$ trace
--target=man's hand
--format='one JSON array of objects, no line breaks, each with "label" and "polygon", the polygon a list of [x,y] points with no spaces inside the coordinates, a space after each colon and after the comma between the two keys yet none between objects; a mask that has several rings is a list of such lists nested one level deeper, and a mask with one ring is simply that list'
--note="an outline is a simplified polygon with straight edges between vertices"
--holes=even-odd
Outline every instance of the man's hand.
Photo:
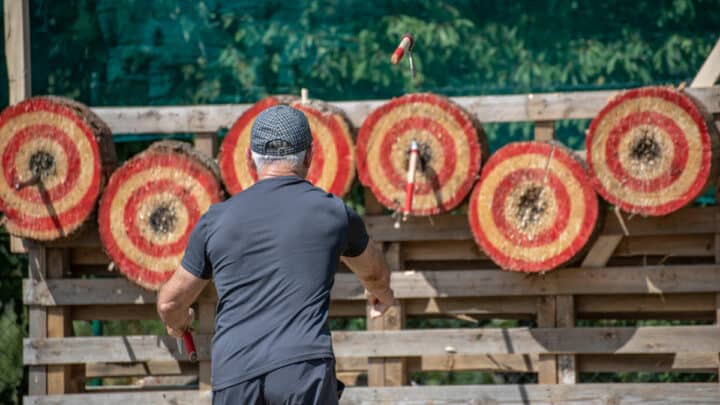
[{"label": "man's hand", "polygon": [[379,294],[367,293],[368,299],[371,306],[370,315],[371,318],[376,318],[382,316],[387,310],[394,302],[394,292],[390,287],[388,289]]},{"label": "man's hand", "polygon": [[188,314],[186,319],[184,323],[180,325],[166,325],[167,331],[169,335],[176,337],[182,337],[185,331],[189,330],[191,324],[194,319],[194,312],[193,308],[188,308]]}]

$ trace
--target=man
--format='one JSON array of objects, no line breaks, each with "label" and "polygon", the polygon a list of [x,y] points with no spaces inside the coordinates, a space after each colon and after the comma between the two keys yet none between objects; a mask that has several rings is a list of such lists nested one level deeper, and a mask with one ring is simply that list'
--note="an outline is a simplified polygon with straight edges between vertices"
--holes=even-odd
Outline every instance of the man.
[{"label": "man", "polygon": [[192,318],[191,305],[212,277],[218,293],[218,302],[215,332],[212,344],[212,372],[213,404],[333,404],[338,402],[331,338],[327,322],[330,292],[340,256],[359,278],[368,292],[374,316],[380,316],[393,301],[393,292],[389,285],[389,271],[381,252],[370,241],[361,218],[339,199],[311,185],[305,179],[312,157],[312,138],[308,122],[303,113],[288,106],[275,106],[259,114],[251,130],[251,149],[258,176],[256,184],[225,202],[214,205],[199,221],[192,232],[181,267],[158,293],[158,312],[171,335],[182,336]]}]

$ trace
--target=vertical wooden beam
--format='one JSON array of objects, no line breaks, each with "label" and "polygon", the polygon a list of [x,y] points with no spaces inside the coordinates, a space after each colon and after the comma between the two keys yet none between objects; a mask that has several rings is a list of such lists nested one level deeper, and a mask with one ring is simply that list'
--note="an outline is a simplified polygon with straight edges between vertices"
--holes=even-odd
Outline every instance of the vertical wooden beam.
[{"label": "vertical wooden beam", "polygon": [[555,129],[555,121],[535,121],[534,136],[535,141],[550,141],[554,139]]},{"label": "vertical wooden beam", "polygon": [[[560,295],[556,297],[556,327],[575,327],[575,320],[574,297],[571,295]],[[571,354],[567,355],[557,355],[557,373],[558,383],[563,384],[576,384],[578,375],[577,366],[576,355]]]},{"label": "vertical wooden beam", "polygon": [[369,188],[364,188],[364,195],[365,215],[380,215],[384,212],[384,208],[374,195]]},{"label": "vertical wooden beam", "polygon": [[29,16],[29,0],[4,0],[4,17],[5,51],[9,85],[9,103],[14,104],[29,97],[31,93],[31,70]]},{"label": "vertical wooden beam", "polygon": [[216,132],[211,132],[207,133],[197,133],[194,140],[195,148],[200,151],[204,153],[211,158],[215,158],[217,154],[218,148],[218,138]]},{"label": "vertical wooden beam", "polygon": [[719,38],[698,72],[691,84],[691,87],[708,87],[713,85],[720,77],[720,38]]},{"label": "vertical wooden beam", "polygon": [[[35,245],[28,252],[29,270],[29,278],[36,281],[40,281],[45,280],[47,272],[46,259],[46,251],[44,247]],[[29,338],[43,338],[47,337],[47,307],[37,306],[29,306]],[[29,384],[28,391],[28,395],[43,395],[47,394],[47,368],[44,366],[29,366],[28,373]]]},{"label": "vertical wooden beam", "polygon": [[[70,365],[51,365],[47,367],[47,394],[64,394],[78,391],[80,388],[73,384],[73,367]],[[69,307],[56,306],[47,308],[47,336],[52,338],[57,337],[65,337],[72,336],[72,323]],[[47,259],[47,279],[53,279],[62,278],[69,269],[69,250],[61,248],[50,248],[46,250]]]},{"label": "vertical wooden beam", "polygon": [[[5,52],[9,90],[9,105],[15,104],[31,96],[31,55],[29,13],[29,0],[6,0],[3,2],[4,8],[4,28]],[[10,244],[12,252],[25,253],[24,245],[19,238],[11,236]]]},{"label": "vertical wooden beam", "polygon": [[[404,358],[368,358],[368,386],[399,386],[407,384],[408,379],[407,372],[407,360]],[[402,301],[397,301],[395,305],[391,306],[383,316],[375,319],[370,318],[370,305],[367,306],[367,320],[368,330],[400,330],[404,328],[405,324],[405,310]],[[386,259],[391,271],[400,271],[403,267],[403,261],[401,248],[399,243],[391,243],[386,246],[385,253]]]},{"label": "vertical wooden beam", "polygon": [[[538,327],[545,328],[552,328],[556,326],[556,298],[553,296],[541,296],[537,298],[537,321]],[[557,356],[550,354],[540,354],[538,364],[538,382],[541,384],[558,384],[557,367]]]},{"label": "vertical wooden beam", "polygon": [[[203,301],[201,300],[198,305],[198,328],[197,332],[203,334],[213,334],[214,330],[216,313],[216,302]],[[199,390],[211,390],[211,361],[209,360],[199,362]],[[214,288],[214,286],[210,286],[207,288]]]}]

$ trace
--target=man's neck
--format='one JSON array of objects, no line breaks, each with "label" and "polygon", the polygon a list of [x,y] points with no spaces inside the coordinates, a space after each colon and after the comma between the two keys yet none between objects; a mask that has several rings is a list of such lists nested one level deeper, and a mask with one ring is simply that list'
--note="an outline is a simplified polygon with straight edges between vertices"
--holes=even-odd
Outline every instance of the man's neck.
[{"label": "man's neck", "polygon": [[269,167],[258,173],[258,180],[264,180],[269,178],[278,177],[285,177],[290,176],[305,177],[300,173],[296,171],[287,168],[279,167]]}]

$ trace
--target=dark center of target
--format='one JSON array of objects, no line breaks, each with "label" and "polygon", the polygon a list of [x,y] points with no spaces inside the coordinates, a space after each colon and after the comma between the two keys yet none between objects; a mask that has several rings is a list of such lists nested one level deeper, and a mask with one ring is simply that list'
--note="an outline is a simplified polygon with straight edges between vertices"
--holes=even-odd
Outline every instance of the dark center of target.
[{"label": "dark center of target", "polygon": [[640,135],[636,137],[630,149],[630,158],[637,163],[643,164],[652,165],[659,161],[661,153],[661,147],[651,130],[647,129],[642,129]]},{"label": "dark center of target", "polygon": [[28,167],[34,178],[42,180],[56,174],[56,165],[54,156],[50,153],[44,150],[40,150],[33,153],[30,157]]},{"label": "dark center of target", "polygon": [[[433,157],[432,150],[430,145],[426,143],[422,143],[418,142],[418,165],[417,169],[422,172],[426,172],[430,167],[431,162]],[[408,169],[411,153],[408,145],[408,149],[403,161],[403,167]]]},{"label": "dark center of target", "polygon": [[174,207],[170,204],[161,204],[154,209],[150,215],[149,220],[149,225],[155,233],[161,236],[165,236],[173,232],[177,224],[177,216]]},{"label": "dark center of target", "polygon": [[518,223],[521,228],[526,229],[531,225],[538,222],[547,209],[547,204],[542,197],[542,193],[543,187],[539,186],[531,186],[524,190],[518,199],[515,216]]}]

